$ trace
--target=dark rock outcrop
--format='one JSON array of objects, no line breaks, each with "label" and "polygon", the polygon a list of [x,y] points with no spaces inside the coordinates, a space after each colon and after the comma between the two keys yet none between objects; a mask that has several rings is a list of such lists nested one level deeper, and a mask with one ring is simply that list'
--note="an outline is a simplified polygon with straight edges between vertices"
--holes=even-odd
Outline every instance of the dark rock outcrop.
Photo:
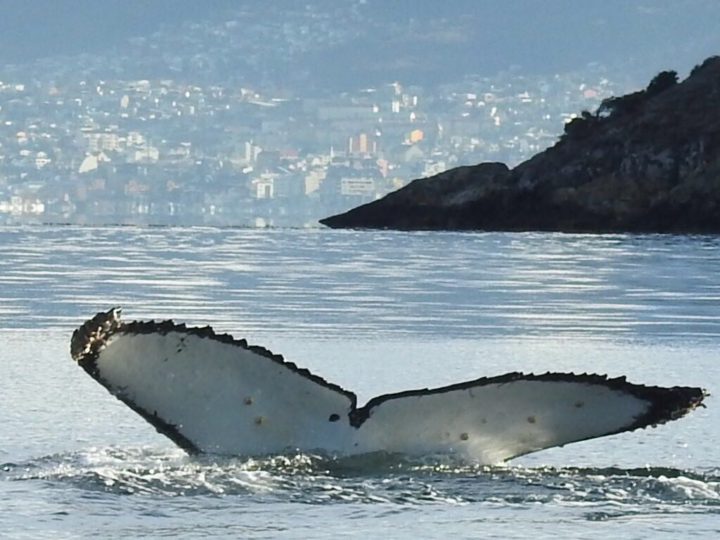
[{"label": "dark rock outcrop", "polygon": [[685,81],[677,84],[674,72],[662,72],[642,91],[605,101],[595,114],[585,113],[565,126],[565,133],[555,145],[511,170],[501,163],[487,163],[454,169],[429,178],[416,180],[384,198],[320,221],[329,227],[472,230],[512,230],[678,232],[720,232],[720,57],[712,57],[696,68]]}]

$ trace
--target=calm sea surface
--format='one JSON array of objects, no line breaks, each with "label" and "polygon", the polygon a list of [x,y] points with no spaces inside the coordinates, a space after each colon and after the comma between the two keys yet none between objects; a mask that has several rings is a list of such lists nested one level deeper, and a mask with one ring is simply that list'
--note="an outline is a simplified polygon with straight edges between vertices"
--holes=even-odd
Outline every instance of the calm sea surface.
[{"label": "calm sea surface", "polygon": [[362,402],[379,393],[439,385],[516,370],[594,372],[628,376],[631,381],[649,384],[702,386],[720,396],[720,237],[676,236],[409,233],[296,230],[30,227],[0,229],[0,532],[2,538],[524,538],[641,538],[720,537],[720,404],[711,396],[706,407],[672,424],[540,452],[499,467],[480,467],[439,458],[416,459],[370,456],[334,460],[310,455],[272,456],[264,459],[187,457],[74,365],[68,353],[71,330],[98,311],[122,305],[125,319],[167,319],[212,327],[266,347],[357,393]]}]

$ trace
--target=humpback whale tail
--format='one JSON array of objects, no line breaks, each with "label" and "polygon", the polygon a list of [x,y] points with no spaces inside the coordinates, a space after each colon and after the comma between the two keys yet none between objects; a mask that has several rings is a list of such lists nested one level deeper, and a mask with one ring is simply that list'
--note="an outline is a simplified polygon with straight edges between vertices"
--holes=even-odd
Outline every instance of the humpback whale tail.
[{"label": "humpback whale tail", "polygon": [[254,455],[295,451],[320,451],[336,455],[386,451],[415,455],[451,453],[480,463],[493,464],[550,447],[656,425],[682,417],[701,404],[706,394],[702,388],[644,386],[600,375],[563,373],[528,374],[516,373],[477,379],[439,388],[414,390],[377,396],[360,408],[355,394],[321,378],[267,350],[225,334],[216,334],[210,327],[196,328],[170,322],[122,322],[119,308],[96,314],[72,334],[71,356],[91,376],[170,439],[190,453],[213,453],[233,455]]}]

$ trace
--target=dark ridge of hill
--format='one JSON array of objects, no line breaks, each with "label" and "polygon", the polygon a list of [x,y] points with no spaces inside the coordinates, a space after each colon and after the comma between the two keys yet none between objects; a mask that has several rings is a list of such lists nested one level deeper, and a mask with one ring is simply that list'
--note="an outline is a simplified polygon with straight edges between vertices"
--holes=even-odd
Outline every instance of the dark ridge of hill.
[{"label": "dark ridge of hill", "polygon": [[720,66],[720,57],[715,56],[696,67],[687,79],[678,84],[675,72],[664,72],[655,77],[645,90],[607,100],[594,115],[586,112],[565,126],[565,133],[555,145],[511,170],[502,164],[488,163],[450,170],[433,177],[417,180],[379,200],[322,220],[323,224],[335,228],[369,228],[473,230],[532,230],[592,232],[620,231],[637,232],[720,232]]}]

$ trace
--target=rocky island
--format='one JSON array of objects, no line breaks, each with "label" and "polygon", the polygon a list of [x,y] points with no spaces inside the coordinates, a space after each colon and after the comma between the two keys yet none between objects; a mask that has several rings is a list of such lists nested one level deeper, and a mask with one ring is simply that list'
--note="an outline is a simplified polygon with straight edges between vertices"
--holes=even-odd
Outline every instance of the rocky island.
[{"label": "rocky island", "polygon": [[501,163],[486,163],[453,169],[432,177],[417,180],[383,198],[341,214],[323,219],[321,223],[334,228],[385,228],[409,230],[533,230],[579,232],[609,232],[720,233],[720,56],[714,56],[695,67],[688,78],[680,83],[674,71],[665,71],[657,75],[644,90],[605,100],[595,113],[585,112],[565,125],[565,131],[556,144],[512,169]]}]

